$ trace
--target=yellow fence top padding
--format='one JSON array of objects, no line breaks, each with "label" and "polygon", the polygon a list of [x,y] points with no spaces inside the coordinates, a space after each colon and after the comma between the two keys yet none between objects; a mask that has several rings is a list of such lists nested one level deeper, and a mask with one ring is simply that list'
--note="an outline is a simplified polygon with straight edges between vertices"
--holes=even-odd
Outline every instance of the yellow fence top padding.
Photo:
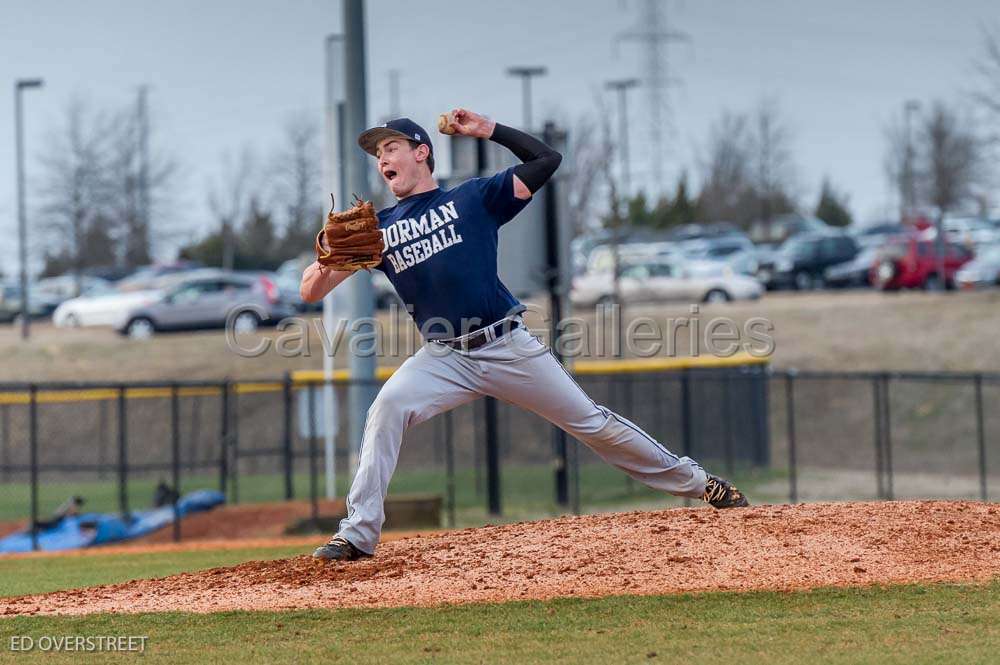
[{"label": "yellow fence top padding", "polygon": [[[768,359],[745,354],[738,354],[725,358],[712,356],[698,357],[631,359],[625,360],[579,360],[572,365],[572,373],[580,375],[590,375],[671,371],[700,368],[716,368],[766,364]],[[119,391],[113,388],[100,388],[80,390],[38,390],[37,399],[38,404],[114,400],[119,398]],[[237,394],[247,394],[277,392],[283,390],[283,383],[278,381],[232,382],[232,389]],[[171,392],[170,387],[153,387],[149,388],[126,388],[125,399],[170,398]],[[292,384],[323,382],[328,375],[321,370],[301,370],[292,372]],[[201,387],[182,387],[177,390],[180,397],[219,396],[222,392],[219,387],[205,386]],[[0,405],[28,405],[29,393],[25,391],[0,392]],[[384,381],[391,376],[396,368],[383,366],[376,369],[376,380]],[[349,380],[349,371],[341,368],[330,375],[335,383]]]},{"label": "yellow fence top padding", "polygon": [[[575,374],[609,374],[666,371],[701,368],[717,368],[768,364],[768,359],[742,353],[727,357],[705,356],[696,357],[656,358],[648,358],[621,360],[579,360],[572,364],[571,371]],[[327,375],[321,370],[300,370],[292,373],[294,382],[322,382]],[[377,367],[376,376],[377,380],[387,380],[396,368],[384,367]],[[347,381],[349,377],[348,370],[342,369],[332,372],[332,381]]]}]

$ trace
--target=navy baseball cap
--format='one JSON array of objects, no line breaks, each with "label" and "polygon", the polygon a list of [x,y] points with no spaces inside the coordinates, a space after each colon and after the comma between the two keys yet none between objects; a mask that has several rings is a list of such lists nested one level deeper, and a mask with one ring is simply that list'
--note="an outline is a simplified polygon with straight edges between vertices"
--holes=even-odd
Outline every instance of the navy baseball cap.
[{"label": "navy baseball cap", "polygon": [[379,142],[391,137],[400,138],[428,146],[431,156],[433,156],[433,146],[427,132],[420,126],[408,118],[399,118],[388,122],[381,126],[368,129],[358,137],[358,144],[367,153],[376,156],[376,149]]}]

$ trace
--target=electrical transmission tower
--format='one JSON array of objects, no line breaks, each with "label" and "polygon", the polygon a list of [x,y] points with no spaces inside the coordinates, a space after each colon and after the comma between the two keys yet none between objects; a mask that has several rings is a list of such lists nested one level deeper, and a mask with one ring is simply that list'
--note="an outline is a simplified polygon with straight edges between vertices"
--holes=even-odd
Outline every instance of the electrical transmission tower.
[{"label": "electrical transmission tower", "polygon": [[662,0],[641,0],[642,5],[636,27],[618,35],[616,44],[624,41],[637,42],[642,49],[643,63],[643,83],[646,87],[648,120],[648,153],[653,190],[663,190],[664,127],[669,122],[670,104],[668,94],[669,87],[676,81],[670,76],[668,48],[671,43],[690,41],[690,35],[670,28],[666,11],[667,3]]}]

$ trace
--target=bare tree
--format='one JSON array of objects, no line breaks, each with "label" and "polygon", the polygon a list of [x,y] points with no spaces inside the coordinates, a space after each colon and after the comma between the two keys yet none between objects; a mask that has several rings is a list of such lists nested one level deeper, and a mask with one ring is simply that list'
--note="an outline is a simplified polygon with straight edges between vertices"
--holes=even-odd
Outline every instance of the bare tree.
[{"label": "bare tree", "polygon": [[699,214],[707,221],[726,220],[744,224],[750,222],[754,212],[747,210],[747,202],[752,188],[750,169],[750,141],[749,120],[746,115],[725,111],[711,127],[706,152],[701,164],[702,176],[702,187],[698,201]]},{"label": "bare tree", "polygon": [[944,102],[936,101],[923,121],[920,133],[919,172],[923,197],[937,209],[937,259],[939,284],[943,288],[946,274],[944,270],[944,241],[943,220],[947,213],[974,199],[976,186],[981,180],[983,173],[983,165],[980,142],[973,129],[970,118],[960,118],[957,110],[948,107]]},{"label": "bare tree", "polygon": [[115,227],[118,243],[120,264],[130,267],[146,264],[151,260],[154,237],[153,230],[157,226],[152,222],[158,210],[169,203],[171,183],[176,170],[174,161],[164,150],[152,148],[153,140],[151,127],[141,90],[140,103],[135,107],[127,107],[116,113],[111,142],[111,156],[108,169],[110,198],[109,215]]},{"label": "bare tree", "polygon": [[596,121],[589,115],[584,115],[578,118],[569,134],[569,145],[567,151],[572,159],[573,168],[569,172],[565,182],[568,220],[575,236],[592,229],[595,217],[593,209],[601,182],[608,172],[612,150]]},{"label": "bare tree", "polygon": [[994,131],[990,138],[993,143],[1000,141],[1000,24],[993,24],[983,27],[982,32],[983,49],[981,55],[975,64],[975,71],[978,84],[976,89],[973,93],[973,98],[977,104],[992,120]]},{"label": "bare tree", "polygon": [[223,155],[220,175],[216,181],[208,185],[208,205],[219,225],[222,244],[222,268],[233,269],[235,260],[235,244],[233,230],[236,225],[248,215],[257,175],[256,159],[250,146],[245,144],[236,157],[227,152]]},{"label": "bare tree", "polygon": [[320,189],[322,154],[319,139],[319,126],[315,119],[304,113],[298,113],[288,118],[285,124],[284,142],[273,158],[272,168],[275,184],[274,197],[277,207],[285,211],[282,241],[284,254],[294,255],[310,247],[318,227],[322,220],[323,206]]},{"label": "bare tree", "polygon": [[76,287],[79,292],[81,272],[86,268],[108,264],[106,258],[113,255],[107,223],[109,142],[112,126],[106,116],[92,110],[80,99],[74,99],[65,107],[62,126],[49,135],[41,161],[43,170],[40,189],[44,211],[59,232],[46,239],[46,273],[55,275],[69,269],[76,278]]},{"label": "bare tree", "polygon": [[769,229],[774,216],[780,213],[789,211],[793,197],[791,193],[794,187],[793,164],[791,154],[791,132],[782,116],[776,98],[763,98],[759,104],[753,115],[753,131],[750,144],[751,152],[753,187],[757,196],[757,213],[765,228]]}]

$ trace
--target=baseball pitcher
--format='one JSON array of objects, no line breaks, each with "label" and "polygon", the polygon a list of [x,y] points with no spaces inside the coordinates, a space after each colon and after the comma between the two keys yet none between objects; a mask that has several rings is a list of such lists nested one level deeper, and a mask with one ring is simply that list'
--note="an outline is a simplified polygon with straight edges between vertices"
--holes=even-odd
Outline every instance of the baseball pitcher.
[{"label": "baseball pitcher", "polygon": [[[347,515],[330,541],[312,555],[323,560],[353,560],[374,554],[384,520],[383,505],[406,428],[485,395],[534,411],[595,451],[603,459],[646,485],[679,496],[700,498],[717,508],[748,506],[745,496],[728,481],[707,473],[694,459],[677,456],[635,424],[593,401],[540,341],[527,330],[521,317],[525,308],[508,290],[497,275],[498,230],[513,219],[557,170],[562,156],[534,137],[461,107],[439,118],[439,131],[491,140],[509,149],[522,163],[489,177],[471,179],[449,190],[440,189],[433,176],[434,154],[429,134],[406,117],[363,132],[358,145],[376,159],[378,172],[398,202],[364,222],[363,200],[347,213],[333,213],[316,243],[319,258],[303,274],[300,293],[305,301],[317,302],[360,267],[376,267],[387,275],[421,332],[426,343],[391,375],[368,410],[358,470],[347,498]],[[372,250],[373,229],[381,231],[379,246]]]}]

